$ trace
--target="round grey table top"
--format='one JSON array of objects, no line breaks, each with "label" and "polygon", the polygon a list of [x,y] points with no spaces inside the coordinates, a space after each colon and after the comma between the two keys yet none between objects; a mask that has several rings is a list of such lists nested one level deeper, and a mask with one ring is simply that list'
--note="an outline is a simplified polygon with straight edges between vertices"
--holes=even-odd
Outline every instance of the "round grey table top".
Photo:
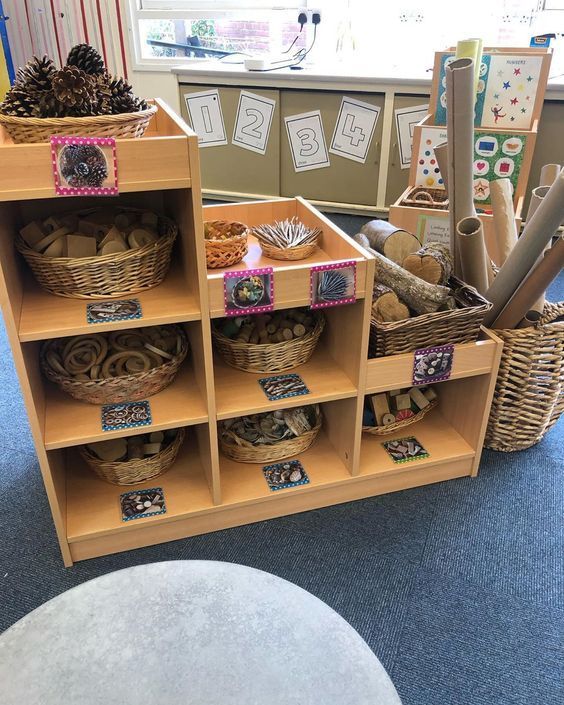
[{"label": "round grey table top", "polygon": [[147,703],[166,705],[401,705],[400,699],[380,662],[354,629],[334,611],[307,591],[270,574],[236,564],[206,561],[171,561],[138,566],[108,574],[73,588],[38,608],[0,635],[0,676],[2,705],[120,704]]}]

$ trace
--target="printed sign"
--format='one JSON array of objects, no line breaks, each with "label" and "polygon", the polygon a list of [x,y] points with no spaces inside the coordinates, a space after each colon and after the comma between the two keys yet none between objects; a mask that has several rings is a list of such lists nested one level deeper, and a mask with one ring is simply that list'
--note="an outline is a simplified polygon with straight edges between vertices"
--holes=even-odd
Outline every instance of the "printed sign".
[{"label": "printed sign", "polygon": [[313,266],[310,271],[310,294],[311,308],[314,309],[354,303],[356,299],[356,263],[352,261]]},{"label": "printed sign", "polygon": [[161,487],[131,491],[120,495],[120,504],[122,521],[129,521],[162,514],[166,513],[166,509],[163,491]]},{"label": "printed sign", "polygon": [[185,94],[185,100],[187,109],[190,119],[191,126],[198,136],[199,147],[208,147],[226,145],[227,143],[226,133],[220,98],[218,89],[188,94]]},{"label": "printed sign", "polygon": [[424,186],[430,188],[444,188],[444,181],[440,172],[434,151],[434,147],[443,142],[447,141],[447,133],[445,128],[427,127],[422,127],[417,158],[417,166],[415,178],[415,186]]},{"label": "printed sign", "polygon": [[152,419],[149,401],[140,401],[136,402],[129,402],[118,404],[103,405],[101,411],[101,422],[103,431],[112,431],[129,428],[151,425]]},{"label": "printed sign", "polygon": [[356,162],[365,163],[380,112],[380,107],[348,97],[343,96],[329,151]]},{"label": "printed sign", "polygon": [[444,215],[440,216],[436,216],[418,215],[416,236],[423,245],[429,242],[438,242],[443,244],[450,248],[450,229],[448,211],[445,211]]},{"label": "printed sign", "polygon": [[136,319],[142,319],[142,311],[139,299],[126,299],[128,300],[109,301],[92,303],[86,304],[86,310],[87,322],[90,324]]},{"label": "printed sign", "polygon": [[295,171],[298,172],[322,168],[330,166],[320,110],[287,117],[285,123]]},{"label": "printed sign", "polygon": [[407,437],[405,438],[383,442],[382,445],[392,459],[394,463],[403,463],[413,461],[430,457],[430,455],[419,441],[414,437]]},{"label": "printed sign", "polygon": [[276,103],[271,99],[242,90],[240,94],[232,142],[234,145],[265,155]]},{"label": "printed sign", "polygon": [[409,169],[411,162],[411,155],[414,131],[415,126],[428,115],[429,104],[402,108],[395,109],[395,117],[401,169]]},{"label": "printed sign", "polygon": [[263,268],[224,273],[224,310],[226,316],[248,315],[270,311],[274,308],[274,278],[272,266]]},{"label": "printed sign", "polygon": [[115,138],[82,137],[74,136],[52,136],[50,140],[52,165],[56,194],[63,196],[77,196],[81,195],[96,196],[118,196],[118,175]]},{"label": "printed sign", "polygon": [[309,484],[309,479],[300,461],[296,460],[292,460],[263,467],[263,474],[271,491],[276,491],[302,485]]},{"label": "printed sign", "polygon": [[285,374],[259,379],[258,382],[267,397],[270,401],[274,401],[286,398],[310,394],[309,390],[299,375],[295,374]]},{"label": "printed sign", "polygon": [[413,380],[413,385],[418,386],[431,384],[437,382],[448,380],[451,374],[454,354],[454,345],[444,345],[423,349],[419,349],[414,352]]}]

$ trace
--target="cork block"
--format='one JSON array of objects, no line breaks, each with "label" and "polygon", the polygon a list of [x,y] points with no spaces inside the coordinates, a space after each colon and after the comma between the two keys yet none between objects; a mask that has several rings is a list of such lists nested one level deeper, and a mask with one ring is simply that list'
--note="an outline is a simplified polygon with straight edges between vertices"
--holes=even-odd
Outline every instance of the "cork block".
[{"label": "cork block", "polygon": [[96,255],[96,242],[95,238],[82,235],[70,234],[66,236],[66,256],[70,258],[78,258],[91,257]]}]

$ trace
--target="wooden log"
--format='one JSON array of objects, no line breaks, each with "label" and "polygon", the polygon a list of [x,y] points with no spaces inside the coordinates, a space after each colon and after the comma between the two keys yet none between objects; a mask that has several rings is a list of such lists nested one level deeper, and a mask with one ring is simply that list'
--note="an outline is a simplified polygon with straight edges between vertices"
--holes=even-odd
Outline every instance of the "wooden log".
[{"label": "wooden log", "polygon": [[383,322],[387,322],[403,320],[410,317],[410,313],[408,307],[401,301],[393,290],[381,284],[375,284],[373,291],[372,313],[375,320]]},{"label": "wooden log", "polygon": [[390,288],[414,311],[419,314],[435,312],[446,302],[450,294],[450,290],[443,286],[430,284],[415,276],[371,248],[370,252],[375,258],[375,275],[376,281]]},{"label": "wooden log", "polygon": [[365,224],[361,229],[361,234],[367,238],[371,248],[377,251],[398,264],[401,264],[406,256],[411,253],[416,251],[420,246],[419,240],[412,234],[386,221],[380,220],[372,220]]},{"label": "wooden log", "polygon": [[438,284],[445,285],[448,281],[452,272],[452,259],[449,248],[445,245],[441,243],[430,242],[405,258],[402,263],[403,268],[427,282],[433,284]]}]

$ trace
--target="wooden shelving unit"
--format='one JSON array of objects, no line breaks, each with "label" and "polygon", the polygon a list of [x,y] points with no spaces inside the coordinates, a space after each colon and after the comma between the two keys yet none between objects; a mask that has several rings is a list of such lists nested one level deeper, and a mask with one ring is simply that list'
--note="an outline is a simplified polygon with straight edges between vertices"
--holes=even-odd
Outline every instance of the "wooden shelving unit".
[{"label": "wooden shelving unit", "polygon": [[[446,479],[476,474],[502,343],[487,330],[477,343],[457,346],[451,379],[441,384],[440,406],[412,428],[431,456],[414,464],[395,465],[381,447],[382,439],[361,434],[364,394],[410,385],[413,355],[367,360],[371,294],[374,277],[374,261],[330,221],[300,198],[202,208],[197,136],[159,100],[159,110],[146,135],[140,140],[117,140],[120,185],[119,205],[141,205],[163,212],[180,225],[171,270],[161,286],[136,296],[142,303],[143,319],[93,325],[86,323],[86,301],[55,297],[41,290],[14,249],[14,235],[23,224],[36,217],[85,205],[102,205],[105,199],[63,199],[55,197],[47,145],[15,145],[0,132],[0,153],[7,168],[0,179],[0,294],[8,333],[65,565],[84,559]],[[223,314],[223,271],[206,269],[202,219],[233,219],[252,225],[295,216],[324,230],[320,249],[306,261],[282,262],[264,258],[257,243],[251,239],[248,256],[234,270],[273,266],[276,310],[310,304],[310,267],[321,263],[355,260],[357,271],[357,303],[326,309],[327,324],[321,340],[310,361],[295,370],[309,387],[310,395],[270,403],[256,380],[263,376],[231,369],[212,350],[211,323]],[[172,323],[183,325],[190,341],[190,355],[171,386],[151,398],[152,426],[107,433],[101,430],[100,407],[73,400],[42,378],[37,357],[42,340],[91,332]],[[299,457],[309,475],[309,484],[278,492],[269,491],[260,465],[236,463],[219,454],[216,423],[239,415],[319,402],[323,415],[323,428],[314,445]],[[162,486],[167,508],[166,514],[124,523],[119,514],[119,495],[128,489],[103,482],[85,466],[75,446],[102,438],[184,426],[188,436],[171,471],[138,487]]]}]

